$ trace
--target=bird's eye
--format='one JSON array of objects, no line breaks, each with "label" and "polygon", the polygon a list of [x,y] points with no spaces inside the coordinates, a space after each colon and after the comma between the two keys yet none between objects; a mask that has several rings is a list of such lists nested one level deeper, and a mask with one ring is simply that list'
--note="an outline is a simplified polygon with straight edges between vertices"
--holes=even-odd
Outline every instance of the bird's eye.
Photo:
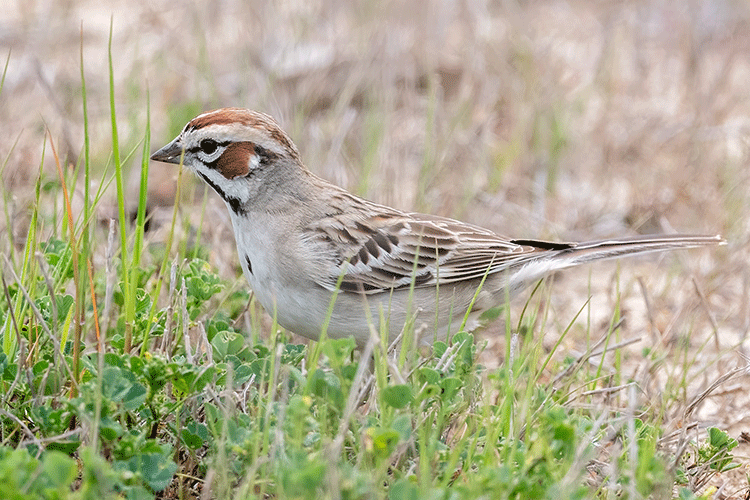
[{"label": "bird's eye", "polygon": [[216,150],[218,146],[217,142],[211,139],[205,139],[200,142],[200,148],[202,152],[209,155],[213,154]]}]

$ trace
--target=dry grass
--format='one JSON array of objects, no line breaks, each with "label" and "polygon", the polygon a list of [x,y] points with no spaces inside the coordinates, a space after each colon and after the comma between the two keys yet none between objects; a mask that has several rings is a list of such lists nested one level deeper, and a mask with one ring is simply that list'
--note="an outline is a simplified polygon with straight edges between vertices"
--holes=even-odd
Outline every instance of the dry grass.
[{"label": "dry grass", "polygon": [[[687,400],[699,394],[729,368],[746,365],[748,351],[750,203],[748,172],[750,10],[739,2],[698,0],[677,5],[667,2],[484,2],[480,0],[411,2],[286,1],[282,2],[198,1],[189,6],[163,1],[13,2],[0,12],[0,60],[10,53],[8,70],[0,98],[0,155],[5,162],[2,177],[12,224],[0,223],[0,232],[22,243],[47,127],[61,154],[75,166],[83,144],[79,50],[82,41],[88,91],[93,167],[102,173],[110,152],[106,50],[111,15],[121,149],[129,152],[142,137],[149,90],[154,147],[167,141],[198,111],[228,105],[258,109],[274,115],[295,140],[308,166],[316,173],[378,202],[456,217],[514,236],[571,240],[663,231],[721,233],[729,240],[726,248],[624,262],[618,267],[624,339],[643,338],[626,358],[627,370],[643,387],[643,398],[659,398],[662,385],[644,372],[640,349],[653,344],[674,345],[675,357],[687,341],[693,363]],[[618,265],[603,264],[562,274],[552,286],[549,344],[591,295],[589,321],[594,335],[605,332],[616,297]],[[706,399],[693,416],[702,425],[719,425],[736,437],[750,425],[747,377]],[[227,277],[238,271],[231,232],[227,224],[206,231],[214,265]],[[156,163],[152,169],[151,202],[158,220],[159,206],[172,204],[175,170]],[[487,330],[486,364],[496,363],[500,342],[496,327]],[[567,337],[564,351],[582,351],[583,333]],[[209,214],[229,223],[222,206],[211,194]],[[667,431],[682,426],[681,415],[672,415]],[[102,221],[110,215],[110,201],[99,206]],[[60,201],[49,199],[49,218]],[[736,455],[750,455],[746,442]],[[44,162],[54,180],[54,163]],[[575,329],[588,330],[585,317]]]}]

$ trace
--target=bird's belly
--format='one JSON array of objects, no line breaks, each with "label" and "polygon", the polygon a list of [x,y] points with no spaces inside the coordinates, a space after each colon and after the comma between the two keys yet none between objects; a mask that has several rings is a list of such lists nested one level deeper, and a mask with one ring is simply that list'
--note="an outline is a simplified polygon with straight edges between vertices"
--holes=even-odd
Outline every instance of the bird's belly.
[{"label": "bird's belly", "polygon": [[[330,301],[333,294],[325,294],[325,303],[314,304],[316,299],[310,299],[307,308],[302,307],[288,311],[278,311],[278,322],[293,332],[315,339],[319,338],[323,325],[326,324],[326,333],[329,338],[339,338],[354,337],[360,347],[365,345],[373,332],[388,342],[395,340],[403,332],[416,335],[412,339],[417,343],[432,343],[434,339],[443,340],[449,335],[456,333],[464,323],[465,314],[469,306],[468,302],[463,300],[466,294],[453,295],[446,290],[440,292],[439,306],[435,293],[430,293],[430,289],[422,289],[418,296],[410,298],[408,290],[398,290],[391,293],[382,293],[363,297],[352,293],[338,293],[331,310]],[[469,330],[477,326],[475,314],[468,316],[465,328]],[[314,315],[314,311],[331,311],[332,313],[319,316]],[[283,319],[292,320],[285,325]]]}]

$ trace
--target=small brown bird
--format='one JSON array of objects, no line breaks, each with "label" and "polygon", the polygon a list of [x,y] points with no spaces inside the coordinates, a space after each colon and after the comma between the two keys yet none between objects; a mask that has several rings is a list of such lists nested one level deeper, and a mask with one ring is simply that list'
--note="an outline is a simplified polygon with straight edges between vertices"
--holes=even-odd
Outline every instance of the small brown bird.
[{"label": "small brown bird", "polygon": [[423,343],[458,331],[470,306],[466,330],[474,329],[480,314],[516,295],[520,290],[551,272],[599,260],[641,253],[721,244],[725,241],[718,235],[664,235],[575,243],[560,243],[503,237],[483,228],[447,218],[402,211],[362,199],[312,174],[303,164],[296,146],[269,115],[244,109],[224,108],[203,114],[190,121],[174,140],[150,156],[152,160],[184,165],[197,174],[219,194],[229,209],[241,265],[252,289],[261,304],[284,328],[316,340],[327,321],[327,335],[337,338],[353,336],[361,346],[370,337],[371,326],[394,339],[410,319],[422,334]]}]

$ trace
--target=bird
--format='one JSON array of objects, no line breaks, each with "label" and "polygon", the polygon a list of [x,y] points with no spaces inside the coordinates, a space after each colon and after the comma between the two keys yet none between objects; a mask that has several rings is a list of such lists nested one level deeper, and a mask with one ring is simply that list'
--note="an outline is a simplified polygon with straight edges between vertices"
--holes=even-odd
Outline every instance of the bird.
[{"label": "bird", "polygon": [[270,115],[242,108],[223,108],[203,113],[188,122],[176,138],[151,155],[151,160],[183,165],[207,183],[224,200],[230,216],[242,270],[256,299],[285,329],[317,341],[323,332],[330,338],[354,337],[360,347],[380,335],[393,342],[407,326],[417,332],[419,344],[426,345],[436,339],[444,340],[461,329],[469,332],[482,324],[482,314],[507,302],[528,286],[555,271],[600,260],[650,252],[725,244],[721,235],[691,235],[669,234],[617,238],[577,243],[508,238],[481,227],[445,217],[399,210],[363,199],[313,174],[303,163],[296,145]]}]

